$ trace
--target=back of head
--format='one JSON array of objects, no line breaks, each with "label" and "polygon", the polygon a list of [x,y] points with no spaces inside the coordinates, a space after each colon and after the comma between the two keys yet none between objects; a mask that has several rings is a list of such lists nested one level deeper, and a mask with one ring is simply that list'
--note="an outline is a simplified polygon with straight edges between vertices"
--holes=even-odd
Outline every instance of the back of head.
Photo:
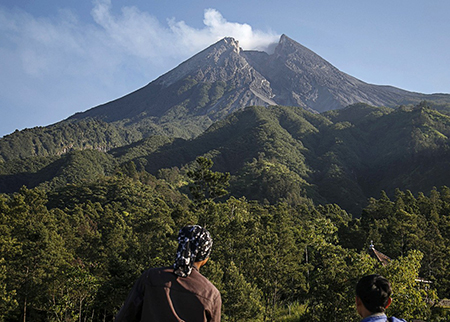
[{"label": "back of head", "polygon": [[210,233],[205,229],[198,225],[190,225],[183,228],[179,231],[178,240],[179,245],[178,246],[176,258],[174,266],[174,273],[182,277],[186,277],[190,275],[195,262],[199,262],[207,259],[210,255],[212,247],[212,239]]},{"label": "back of head", "polygon": [[375,313],[384,312],[385,308],[389,303],[389,299],[392,292],[390,284],[388,280],[381,275],[373,274],[374,275],[363,276],[359,281],[356,287],[356,294],[361,300],[364,305],[369,312]]}]

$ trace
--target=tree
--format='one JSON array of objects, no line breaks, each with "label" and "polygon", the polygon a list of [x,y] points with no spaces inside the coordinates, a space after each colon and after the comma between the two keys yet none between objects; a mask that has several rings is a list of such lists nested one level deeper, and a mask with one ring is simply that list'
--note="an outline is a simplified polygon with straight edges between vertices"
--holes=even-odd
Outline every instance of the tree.
[{"label": "tree", "polygon": [[390,315],[394,315],[402,318],[406,320],[417,319],[429,320],[431,313],[431,308],[437,297],[435,291],[427,284],[419,281],[419,272],[423,255],[420,251],[411,251],[405,256],[391,261],[389,265],[380,268],[379,273],[384,276],[390,281],[393,291],[393,301],[391,306],[388,311]]},{"label": "tree", "polygon": [[260,317],[262,309],[261,298],[261,291],[255,286],[246,281],[245,277],[241,274],[233,261],[231,261],[228,266],[224,274],[224,283],[227,287],[222,296],[226,315],[230,317],[229,320],[234,322],[245,321],[258,321]]},{"label": "tree", "polygon": [[68,267],[55,278],[50,285],[49,290],[49,294],[51,298],[46,309],[51,314],[50,319],[54,318],[57,321],[86,321],[89,312],[92,317],[94,313],[92,305],[97,293],[98,288],[100,284],[98,279],[85,267],[81,265]]},{"label": "tree", "polygon": [[308,264],[310,272],[308,281],[309,288],[306,299],[307,307],[307,311],[306,316],[309,321],[360,321],[355,314],[354,303],[354,287],[359,277],[364,275],[371,271],[374,266],[374,262],[367,254],[361,253],[346,249],[337,244],[335,233],[337,229],[329,219],[316,219],[309,223],[308,246]]},{"label": "tree", "polygon": [[188,171],[187,175],[193,181],[189,188],[194,200],[198,203],[207,200],[212,200],[224,196],[229,192],[225,189],[229,186],[230,173],[225,173],[215,172],[210,170],[213,165],[213,161],[204,157],[199,157],[196,159],[197,169]]},{"label": "tree", "polygon": [[10,218],[9,213],[8,198],[4,195],[0,195],[0,321],[3,321],[4,317],[11,311],[15,310],[17,307],[16,290],[10,286],[10,277],[9,273],[10,265],[6,262],[5,257],[18,251],[16,250],[14,238],[11,233],[11,227],[9,224]]},{"label": "tree", "polygon": [[[54,218],[45,206],[46,198],[44,192],[37,189],[29,190],[24,188],[10,200],[7,214],[16,250],[6,255],[8,278],[7,288],[16,290],[16,299],[21,308],[21,319],[25,322],[29,318],[38,322],[45,314],[44,308],[49,300],[48,295],[49,286],[59,271],[64,269],[71,257],[65,249],[62,237],[58,234],[57,224]],[[17,318],[20,312],[15,312]]]}]

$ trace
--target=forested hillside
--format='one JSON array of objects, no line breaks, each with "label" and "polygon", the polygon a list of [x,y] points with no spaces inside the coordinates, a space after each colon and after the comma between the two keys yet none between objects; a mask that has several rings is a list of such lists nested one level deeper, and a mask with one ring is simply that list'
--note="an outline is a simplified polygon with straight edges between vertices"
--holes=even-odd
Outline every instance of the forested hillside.
[{"label": "forested hillside", "polygon": [[250,107],[213,124],[206,132],[194,139],[189,140],[168,138],[164,136],[152,136],[132,144],[104,152],[90,149],[74,150],[60,156],[32,157],[0,163],[0,192],[16,192],[21,186],[51,188],[93,180],[100,176],[114,174],[119,167],[135,168],[166,180],[186,193],[186,173],[192,166],[198,156],[210,157],[214,162],[214,170],[231,173],[230,194],[237,198],[244,196],[249,199],[272,204],[282,201],[294,206],[309,198],[316,204],[336,203],[355,216],[359,216],[369,197],[378,196],[382,189],[392,197],[396,188],[417,193],[450,184],[450,172],[446,171],[450,164],[449,144],[450,128],[450,117],[422,103],[415,107],[401,107],[395,110],[359,104],[340,110],[317,114],[293,107]]},{"label": "forested hillside", "polygon": [[[215,239],[211,259],[201,271],[220,289],[223,300],[223,321],[359,321],[354,308],[354,286],[360,276],[369,273],[381,273],[392,281],[395,296],[389,313],[407,319],[418,318],[430,321],[448,321],[450,313],[438,304],[440,299],[447,297],[450,291],[450,215],[450,188],[444,188],[414,195],[410,192],[397,190],[393,199],[382,193],[379,198],[371,198],[358,219],[352,217],[337,205],[315,205],[306,199],[293,205],[283,202],[270,205],[233,197],[226,194],[228,175],[211,171],[212,162],[201,158],[193,164],[187,176],[192,194],[182,194],[170,183],[129,166],[116,171],[115,176],[101,176],[94,182],[85,182],[52,189],[21,189],[17,193],[0,195],[0,321],[111,321],[125,299],[135,279],[147,268],[172,264],[176,249],[176,236],[179,228],[187,224],[197,223],[206,227]],[[368,248],[371,241],[384,253],[393,259],[385,268],[369,255]],[[418,277],[433,282],[429,284],[418,283]]]},{"label": "forested hillside", "polygon": [[38,127],[21,131],[17,131],[0,139],[0,162],[5,161],[17,160],[37,156],[58,156],[74,150],[91,149],[102,151],[107,151],[115,147],[123,146],[142,139],[142,133],[102,122],[93,120],[75,122],[62,122],[46,127]]},{"label": "forested hillside", "polygon": [[[206,132],[194,139],[187,140],[154,135],[125,146],[121,136],[103,123],[84,124],[108,149],[87,145],[74,147],[56,154],[50,153],[22,158],[19,149],[16,157],[0,162],[0,321],[112,321],[136,278],[147,268],[171,264],[175,255],[177,230],[185,225],[196,223],[207,227],[215,240],[211,259],[201,271],[220,289],[223,299],[223,321],[358,321],[354,308],[354,285],[360,276],[377,271],[393,281],[394,301],[389,313],[408,319],[417,318],[432,321],[448,321],[450,312],[441,303],[450,293],[450,194],[449,151],[450,117],[422,103],[415,107],[378,108],[360,103],[341,110],[317,114],[293,107],[249,107],[213,124]],[[71,131],[54,128],[33,130],[41,133],[39,141],[55,147],[46,131],[54,131],[70,144],[72,135],[80,135],[84,128],[74,123]],[[368,247],[373,242],[378,250],[393,258],[387,267],[372,258]],[[26,130],[21,135],[28,140],[34,139]]]}]

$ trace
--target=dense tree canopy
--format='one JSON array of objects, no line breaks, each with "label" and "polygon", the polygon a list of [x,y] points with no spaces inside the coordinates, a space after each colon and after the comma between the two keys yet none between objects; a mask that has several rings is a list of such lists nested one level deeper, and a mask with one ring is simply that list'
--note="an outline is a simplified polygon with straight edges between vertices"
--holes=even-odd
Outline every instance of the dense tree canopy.
[{"label": "dense tree canopy", "polygon": [[[354,306],[354,287],[359,277],[371,273],[381,273],[392,281],[394,303],[387,313],[410,319],[414,318],[432,321],[449,321],[450,312],[440,304],[450,293],[450,218],[449,157],[450,118],[444,112],[431,109],[425,104],[393,110],[360,104],[318,116],[302,109],[285,107],[250,107],[213,125],[204,133],[192,141],[154,135],[138,142],[142,134],[131,129],[125,131],[97,121],[74,123],[62,130],[61,125],[25,131],[2,139],[0,147],[0,321],[112,321],[136,278],[148,267],[171,265],[175,255],[177,231],[186,224],[199,224],[206,227],[215,239],[211,259],[202,271],[219,289],[223,298],[223,321],[358,321]],[[392,259],[386,267],[372,257],[368,246],[373,243],[377,249]],[[78,140],[87,130],[98,146]],[[210,92],[221,93],[221,88],[209,88]],[[53,143],[54,135],[62,137]]]},{"label": "dense tree canopy", "polygon": [[[392,198],[396,189],[409,190],[414,194],[449,184],[450,176],[447,170],[450,165],[450,117],[441,110],[435,110],[422,103],[415,107],[401,107],[395,110],[358,104],[340,110],[317,115],[300,108],[279,106],[265,107],[249,107],[213,124],[208,130],[192,140],[176,139],[160,135],[154,135],[138,141],[143,136],[99,121],[82,121],[57,124],[51,127],[27,130],[0,139],[0,192],[9,193],[17,192],[22,186],[53,189],[114,174],[119,166],[127,175],[133,162],[137,172],[144,170],[160,178],[176,180],[168,182],[177,185],[183,184],[186,173],[195,169],[197,157],[206,157],[214,162],[213,172],[230,173],[229,195],[275,204],[281,201],[294,205],[304,203],[306,198],[317,204],[335,203],[356,217],[367,204],[367,199],[378,195],[382,189]],[[95,143],[87,143],[87,136],[95,137]]]},{"label": "dense tree canopy", "polygon": [[[359,218],[353,219],[337,205],[315,206],[310,202],[266,204],[241,198],[227,197],[216,201],[211,194],[201,202],[190,200],[167,182],[128,166],[114,176],[102,178],[95,183],[77,184],[51,190],[22,188],[18,193],[0,195],[0,321],[98,321],[111,320],[125,299],[135,279],[147,268],[171,264],[175,254],[177,229],[187,224],[200,223],[210,231],[215,241],[210,262],[201,270],[221,291],[223,299],[223,321],[358,321],[354,306],[354,287],[359,277],[376,272],[389,277],[394,289],[394,303],[388,312],[406,318],[417,318],[444,321],[449,314],[436,303],[450,293],[449,266],[450,210],[450,188],[434,189],[429,196],[398,190],[392,201],[385,193],[378,199],[372,199]],[[199,159],[198,167],[187,178],[194,187],[206,183],[197,181],[202,172],[208,174],[202,178],[219,197],[223,195],[227,176],[210,170],[212,163],[206,159]],[[385,267],[371,257],[367,247],[372,239],[378,249],[391,257],[391,263]],[[419,278],[431,283],[418,283]]]}]

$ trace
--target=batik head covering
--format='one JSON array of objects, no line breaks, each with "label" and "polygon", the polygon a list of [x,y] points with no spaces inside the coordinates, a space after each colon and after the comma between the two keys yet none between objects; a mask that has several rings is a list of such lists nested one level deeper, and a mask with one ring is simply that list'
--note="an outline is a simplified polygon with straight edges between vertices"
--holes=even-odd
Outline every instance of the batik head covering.
[{"label": "batik head covering", "polygon": [[202,261],[209,257],[213,242],[210,233],[205,229],[198,225],[191,225],[183,228],[179,231],[178,240],[179,245],[177,251],[174,267],[174,273],[182,277],[186,277],[190,275],[192,270],[193,264],[196,262]]}]

